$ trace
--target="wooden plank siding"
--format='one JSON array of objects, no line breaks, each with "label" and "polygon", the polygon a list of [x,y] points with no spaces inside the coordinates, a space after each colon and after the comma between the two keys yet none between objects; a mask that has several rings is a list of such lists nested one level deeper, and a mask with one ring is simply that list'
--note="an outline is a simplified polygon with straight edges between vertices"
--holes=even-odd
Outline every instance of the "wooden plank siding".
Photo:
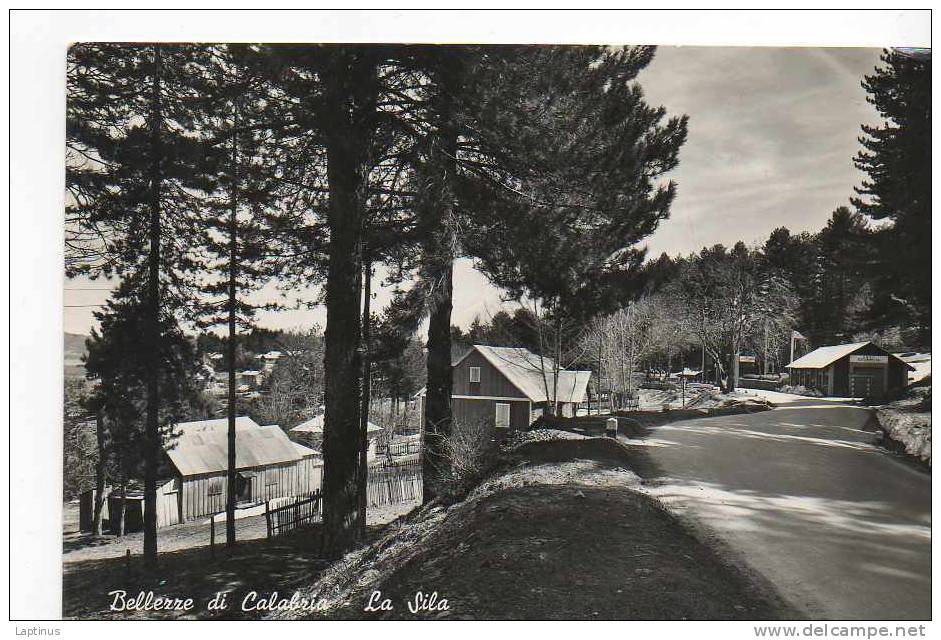
[{"label": "wooden plank siding", "polygon": [[[816,389],[827,395],[846,397],[854,395],[852,380],[853,375],[866,375],[874,377],[873,397],[883,397],[906,386],[908,369],[905,363],[874,344],[867,344],[840,358],[824,368],[790,368],[790,383]],[[884,356],[888,359],[887,363],[852,363],[851,358],[858,355]]]},{"label": "wooden plank siding", "polygon": [[[305,495],[321,488],[322,476],[322,463],[318,458],[307,457],[301,461],[242,470],[243,472],[252,473],[250,502],[262,502],[276,498]],[[181,506],[183,520],[188,520],[225,511],[228,486],[226,472],[217,473],[186,477],[182,479]]]},{"label": "wooden plank siding", "polygon": [[[511,397],[526,400],[526,396],[515,386],[477,350],[474,350],[456,365],[452,372],[452,396],[459,396],[466,395],[474,396]],[[475,383],[470,382],[470,367],[480,367],[480,383]]]},{"label": "wooden plank siding", "polygon": [[162,527],[180,523],[182,515],[180,508],[178,485],[177,479],[172,479],[157,488],[157,526]]},{"label": "wooden plank siding", "polygon": [[462,424],[483,424],[493,427],[495,423],[497,403],[506,403],[510,405],[510,429],[525,429],[530,423],[530,403],[527,399],[515,400],[503,400],[479,398],[452,398],[452,409],[456,427]]}]

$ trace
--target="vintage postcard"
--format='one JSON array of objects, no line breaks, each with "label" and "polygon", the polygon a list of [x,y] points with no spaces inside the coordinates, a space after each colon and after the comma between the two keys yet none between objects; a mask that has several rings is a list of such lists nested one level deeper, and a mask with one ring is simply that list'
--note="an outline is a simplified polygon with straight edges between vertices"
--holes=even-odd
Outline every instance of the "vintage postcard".
[{"label": "vintage postcard", "polygon": [[648,42],[506,44],[397,42],[153,41],[74,40],[66,53],[63,331],[62,618],[69,620],[530,620],[765,621],[748,632],[770,635],[788,620],[799,635],[826,621],[890,620],[885,636],[921,637],[931,611],[931,48],[898,41],[870,47],[686,46]]}]

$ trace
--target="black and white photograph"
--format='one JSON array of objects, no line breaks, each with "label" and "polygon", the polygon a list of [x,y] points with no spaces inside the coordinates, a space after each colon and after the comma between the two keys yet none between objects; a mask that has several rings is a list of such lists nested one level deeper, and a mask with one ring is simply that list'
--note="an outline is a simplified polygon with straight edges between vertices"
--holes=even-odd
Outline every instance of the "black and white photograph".
[{"label": "black and white photograph", "polygon": [[[30,377],[33,397],[60,420],[43,427],[51,444],[29,463],[58,497],[41,527],[58,541],[57,620],[414,621],[750,621],[740,636],[924,637],[932,621],[931,482],[931,77],[930,10],[899,12],[924,28],[909,40],[869,38],[870,46],[690,43],[669,40],[525,38],[422,40],[387,35],[304,40],[255,36],[230,38],[71,38],[61,53],[59,185],[62,206],[49,212],[50,270],[61,286],[49,308],[62,367]],[[40,426],[10,417],[11,533],[40,505],[17,473],[16,431]],[[601,14],[530,11],[521,19],[595,22]],[[647,14],[663,29],[685,11]],[[867,19],[865,11],[846,10],[828,19]],[[331,19],[354,22],[358,13],[333,12]]]}]

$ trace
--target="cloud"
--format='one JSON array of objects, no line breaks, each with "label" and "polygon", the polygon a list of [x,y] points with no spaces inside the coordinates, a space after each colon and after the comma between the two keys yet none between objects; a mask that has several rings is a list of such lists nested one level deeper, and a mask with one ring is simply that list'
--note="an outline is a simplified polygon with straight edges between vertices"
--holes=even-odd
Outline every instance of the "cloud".
[{"label": "cloud", "polygon": [[859,81],[878,64],[879,49],[744,48],[660,47],[652,64],[638,78],[650,103],[664,105],[670,114],[687,113],[690,117],[688,141],[680,153],[680,166],[669,176],[680,186],[671,216],[647,242],[651,253],[688,253],[710,244],[761,241],[774,228],[784,225],[795,231],[821,229],[834,208],[846,203],[863,176],[853,166],[861,123],[873,124],[879,120],[874,108],[867,103]]}]

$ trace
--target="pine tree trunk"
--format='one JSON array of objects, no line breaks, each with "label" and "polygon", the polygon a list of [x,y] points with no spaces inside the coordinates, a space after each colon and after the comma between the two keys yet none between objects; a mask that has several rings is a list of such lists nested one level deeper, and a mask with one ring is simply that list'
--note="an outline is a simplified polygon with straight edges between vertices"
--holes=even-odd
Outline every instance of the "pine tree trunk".
[{"label": "pine tree trunk", "polygon": [[96,417],[97,459],[95,469],[95,488],[94,511],[92,529],[94,535],[99,536],[102,534],[102,513],[104,501],[105,471],[105,443],[103,417],[100,410]]},{"label": "pine tree trunk", "polygon": [[151,143],[152,162],[150,179],[151,183],[148,271],[148,298],[149,330],[147,338],[151,365],[148,369],[146,387],[146,424],[144,454],[144,533],[143,549],[145,566],[155,568],[157,561],[157,528],[156,495],[158,464],[161,446],[159,430],[159,384],[161,335],[160,330],[160,289],[159,284],[160,266],[162,159],[160,128],[162,119],[161,86],[161,52],[159,47],[154,47],[154,61],[155,71],[152,84]]},{"label": "pine tree trunk", "polygon": [[427,383],[426,387],[423,464],[423,501],[428,502],[438,495],[443,481],[447,478],[449,470],[446,449],[446,444],[452,429],[451,395],[452,391],[451,344],[450,322],[452,309],[453,283],[453,268],[451,260],[447,258],[436,263],[430,271],[435,280],[437,290],[430,301],[430,308],[427,347]]},{"label": "pine tree trunk", "polygon": [[375,114],[375,66],[343,49],[335,49],[329,53],[330,58],[323,73],[326,92],[325,122],[329,195],[328,220],[330,235],[328,273],[325,291],[327,314],[325,332],[325,403],[323,499],[324,523],[323,553],[327,558],[337,558],[352,548],[362,527],[360,521],[359,477],[360,455],[363,446],[360,419],[361,338],[360,323],[360,298],[362,283],[362,265],[360,243],[364,214],[363,192],[370,130],[366,121]]},{"label": "pine tree trunk", "polygon": [[226,526],[226,547],[234,547],[236,540],[235,518],[237,473],[236,444],[236,389],[235,370],[237,330],[236,324],[237,314],[236,304],[238,255],[237,246],[237,190],[238,186],[237,143],[236,133],[238,125],[238,108],[234,108],[231,159],[232,182],[230,196],[229,229],[228,333],[228,362],[227,457]]},{"label": "pine tree trunk", "polygon": [[436,79],[438,90],[435,107],[439,128],[431,147],[432,151],[426,165],[429,174],[427,184],[431,194],[420,213],[426,232],[422,259],[423,277],[430,294],[427,300],[429,313],[427,369],[422,467],[423,473],[423,502],[430,502],[439,494],[443,483],[451,475],[446,449],[452,430],[451,316],[453,305],[453,262],[455,258],[455,204],[452,186],[456,176],[457,135],[454,130],[454,100],[458,97],[461,80],[458,58],[452,58],[439,69]]},{"label": "pine tree trunk", "polygon": [[[111,526],[117,531],[116,535],[120,537],[125,535],[126,494],[127,492],[127,481],[126,477],[122,479],[122,483],[120,489],[120,499],[118,503],[118,512],[116,516],[117,527]],[[115,518],[115,514],[109,513],[109,518]]]},{"label": "pine tree trunk", "polygon": [[362,333],[363,359],[362,398],[360,425],[362,443],[360,451],[359,473],[357,479],[359,502],[359,521],[360,529],[357,536],[359,542],[365,540],[367,509],[368,458],[368,431],[371,385],[370,333],[371,325],[370,309],[371,289],[371,269],[372,263],[368,247],[368,239],[364,238],[363,244],[364,250]]}]

